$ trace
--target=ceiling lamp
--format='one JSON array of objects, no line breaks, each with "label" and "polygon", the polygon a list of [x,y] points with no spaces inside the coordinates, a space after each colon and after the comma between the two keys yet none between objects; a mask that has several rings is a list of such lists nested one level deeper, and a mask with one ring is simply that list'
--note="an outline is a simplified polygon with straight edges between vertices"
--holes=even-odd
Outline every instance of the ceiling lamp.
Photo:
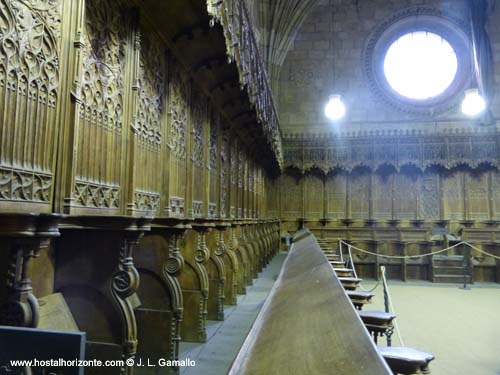
[{"label": "ceiling lamp", "polygon": [[461,109],[464,114],[468,116],[476,116],[482,113],[486,108],[486,103],[484,99],[480,94],[478,88],[470,89],[465,91],[465,96],[461,106]]},{"label": "ceiling lamp", "polygon": [[331,120],[336,121],[334,120],[339,120],[345,116],[346,112],[346,108],[342,100],[342,99],[341,95],[331,95],[328,102],[325,107],[325,116]]}]

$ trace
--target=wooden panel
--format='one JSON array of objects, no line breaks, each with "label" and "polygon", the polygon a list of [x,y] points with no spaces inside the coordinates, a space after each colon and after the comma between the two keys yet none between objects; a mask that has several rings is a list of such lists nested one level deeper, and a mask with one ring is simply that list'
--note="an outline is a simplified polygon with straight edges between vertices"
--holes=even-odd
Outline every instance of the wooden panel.
[{"label": "wooden panel", "polygon": [[442,192],[444,211],[444,217],[451,220],[460,220],[465,219],[464,214],[464,193],[463,176],[462,172],[444,172],[441,176]]},{"label": "wooden panel", "polygon": [[170,71],[169,92],[169,141],[170,157],[169,200],[167,212],[170,216],[185,216],[185,204],[187,175],[187,154],[188,130],[188,112],[190,89],[190,83],[182,73],[177,62],[172,62]]},{"label": "wooden panel", "polygon": [[0,35],[0,119],[0,211],[28,211],[49,212],[51,208],[54,179],[57,133],[57,109],[60,97],[60,80],[61,8],[63,1],[57,0],[43,5],[33,2],[0,0],[0,22],[2,31]]},{"label": "wooden panel", "polygon": [[354,172],[349,175],[349,187],[350,191],[349,194],[351,205],[351,211],[353,219],[367,219],[369,216],[370,185],[370,174],[361,172]]},{"label": "wooden panel", "polygon": [[318,219],[323,217],[323,209],[324,205],[323,192],[323,182],[322,178],[314,175],[310,175],[305,177],[305,217]]},{"label": "wooden panel", "polygon": [[209,140],[210,144],[209,149],[209,165],[210,169],[209,178],[209,193],[208,216],[212,217],[219,216],[219,172],[219,157],[220,147],[219,143],[220,127],[220,119],[217,112],[212,109],[211,114],[210,121]]},{"label": "wooden panel", "polygon": [[131,21],[124,22],[125,11],[119,2],[107,0],[103,1],[90,0],[85,2],[85,26],[82,32],[83,40],[82,56],[83,64],[81,80],[81,102],[75,120],[77,135],[75,149],[76,155],[73,188],[74,198],[67,209],[74,213],[99,210],[107,214],[118,214],[122,207],[124,195],[122,160],[125,160],[126,132],[124,110],[127,99],[127,65],[131,60],[128,37]]},{"label": "wooden panel", "polygon": [[344,173],[337,173],[327,177],[326,184],[327,197],[328,201],[327,204],[328,210],[327,217],[333,219],[341,219],[347,217],[346,210],[346,183],[347,175]]},{"label": "wooden panel", "polygon": [[193,166],[192,187],[193,191],[192,204],[191,208],[193,217],[202,217],[204,214],[203,210],[205,198],[205,152],[206,136],[205,131],[207,127],[207,120],[208,110],[206,98],[197,93],[193,92],[192,107],[192,132],[191,159]]},{"label": "wooden panel", "polygon": [[492,198],[492,202],[493,206],[492,209],[494,213],[494,219],[499,220],[500,220],[500,174],[496,172],[491,172],[492,186],[491,188],[492,192],[491,194]]},{"label": "wooden panel", "polygon": [[439,181],[439,177],[436,173],[430,172],[424,174],[421,181],[420,190],[420,214],[422,219],[426,219],[431,220],[440,218],[440,198]]},{"label": "wooden panel", "polygon": [[165,83],[166,71],[165,48],[158,38],[150,30],[141,30],[141,36],[138,60],[136,97],[134,101],[136,107],[134,117],[135,121],[133,130],[137,147],[134,153],[135,157],[132,168],[134,174],[132,190],[132,203],[129,208],[132,212],[138,212],[143,215],[159,215],[161,184],[162,180],[159,175],[162,163],[162,146],[165,140],[162,118],[165,108]]},{"label": "wooden panel", "polygon": [[302,216],[302,180],[298,180],[291,176],[285,175],[281,177],[282,195],[282,210],[284,217],[297,218]]},{"label": "wooden panel", "polygon": [[373,207],[373,218],[380,219],[392,219],[392,201],[393,185],[394,175],[392,174],[387,175],[383,174],[375,173],[372,178],[372,185],[371,187],[372,191]]},{"label": "wooden panel", "polygon": [[225,218],[229,217],[229,186],[230,172],[229,167],[230,149],[229,132],[226,125],[224,123],[221,127],[222,132],[221,137],[221,144],[220,177],[220,198],[219,202],[220,206],[220,216]]},{"label": "wooden panel", "polygon": [[488,173],[481,172],[479,173],[472,173],[466,175],[465,183],[467,195],[468,207],[468,219],[477,220],[487,220],[489,216],[488,181]]},{"label": "wooden panel", "polygon": [[396,219],[405,219],[407,220],[416,218],[417,192],[417,184],[418,176],[408,174],[400,173],[394,175],[394,215]]}]

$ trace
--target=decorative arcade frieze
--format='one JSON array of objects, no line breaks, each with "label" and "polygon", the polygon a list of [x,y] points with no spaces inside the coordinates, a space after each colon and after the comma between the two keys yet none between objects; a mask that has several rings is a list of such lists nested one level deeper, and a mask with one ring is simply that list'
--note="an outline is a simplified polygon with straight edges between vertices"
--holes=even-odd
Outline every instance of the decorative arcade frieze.
[{"label": "decorative arcade frieze", "polygon": [[396,130],[391,131],[377,130],[354,133],[347,132],[340,134],[284,134],[285,167],[295,168],[303,173],[309,170],[316,169],[325,173],[337,170],[351,171],[357,168],[366,167],[375,170],[384,166],[390,166],[399,171],[402,167],[409,166],[424,170],[430,167],[440,167],[446,169],[451,169],[462,165],[471,168],[476,168],[482,165],[499,166],[500,144],[500,135],[496,128],[474,129],[474,131],[454,130],[431,134],[425,132]]}]

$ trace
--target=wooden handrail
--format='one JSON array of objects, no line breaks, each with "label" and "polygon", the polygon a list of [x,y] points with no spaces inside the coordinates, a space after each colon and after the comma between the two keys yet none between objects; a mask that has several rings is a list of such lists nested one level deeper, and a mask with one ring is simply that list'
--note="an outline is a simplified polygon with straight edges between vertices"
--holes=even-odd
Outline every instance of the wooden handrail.
[{"label": "wooden handrail", "polygon": [[253,326],[229,373],[233,375],[256,374],[290,375],[297,374],[377,375],[381,374],[388,375],[393,374],[379,353],[325,256],[313,235],[306,236],[300,235],[293,244],[279,276]]}]

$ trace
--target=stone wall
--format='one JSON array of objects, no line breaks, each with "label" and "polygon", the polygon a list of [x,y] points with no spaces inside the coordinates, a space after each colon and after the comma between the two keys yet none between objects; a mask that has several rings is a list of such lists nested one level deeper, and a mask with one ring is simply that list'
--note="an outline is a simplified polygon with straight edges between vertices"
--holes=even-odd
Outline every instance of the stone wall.
[{"label": "stone wall", "polygon": [[[470,127],[472,121],[460,113],[459,105],[461,97],[456,98],[454,108],[435,116],[411,115],[392,107],[383,101],[371,89],[365,70],[364,51],[371,34],[385,21],[395,13],[412,6],[430,7],[440,11],[445,16],[468,25],[466,2],[461,0],[449,1],[426,0],[420,1],[392,1],[378,0],[368,1],[322,0],[316,6],[305,21],[298,33],[293,47],[289,52],[281,71],[279,106],[282,128],[284,132],[355,130],[378,128],[391,129],[412,128],[425,129],[432,132],[443,122],[443,126]],[[331,93],[342,94],[348,109],[347,117],[343,123],[334,125],[328,122],[323,113],[324,106]],[[500,65],[500,35],[498,31],[500,16],[500,9],[493,9],[491,16],[489,28],[496,67]],[[491,106],[494,114],[498,114],[499,102],[496,97]],[[498,71],[495,76],[496,85],[500,85],[500,76]]]}]

